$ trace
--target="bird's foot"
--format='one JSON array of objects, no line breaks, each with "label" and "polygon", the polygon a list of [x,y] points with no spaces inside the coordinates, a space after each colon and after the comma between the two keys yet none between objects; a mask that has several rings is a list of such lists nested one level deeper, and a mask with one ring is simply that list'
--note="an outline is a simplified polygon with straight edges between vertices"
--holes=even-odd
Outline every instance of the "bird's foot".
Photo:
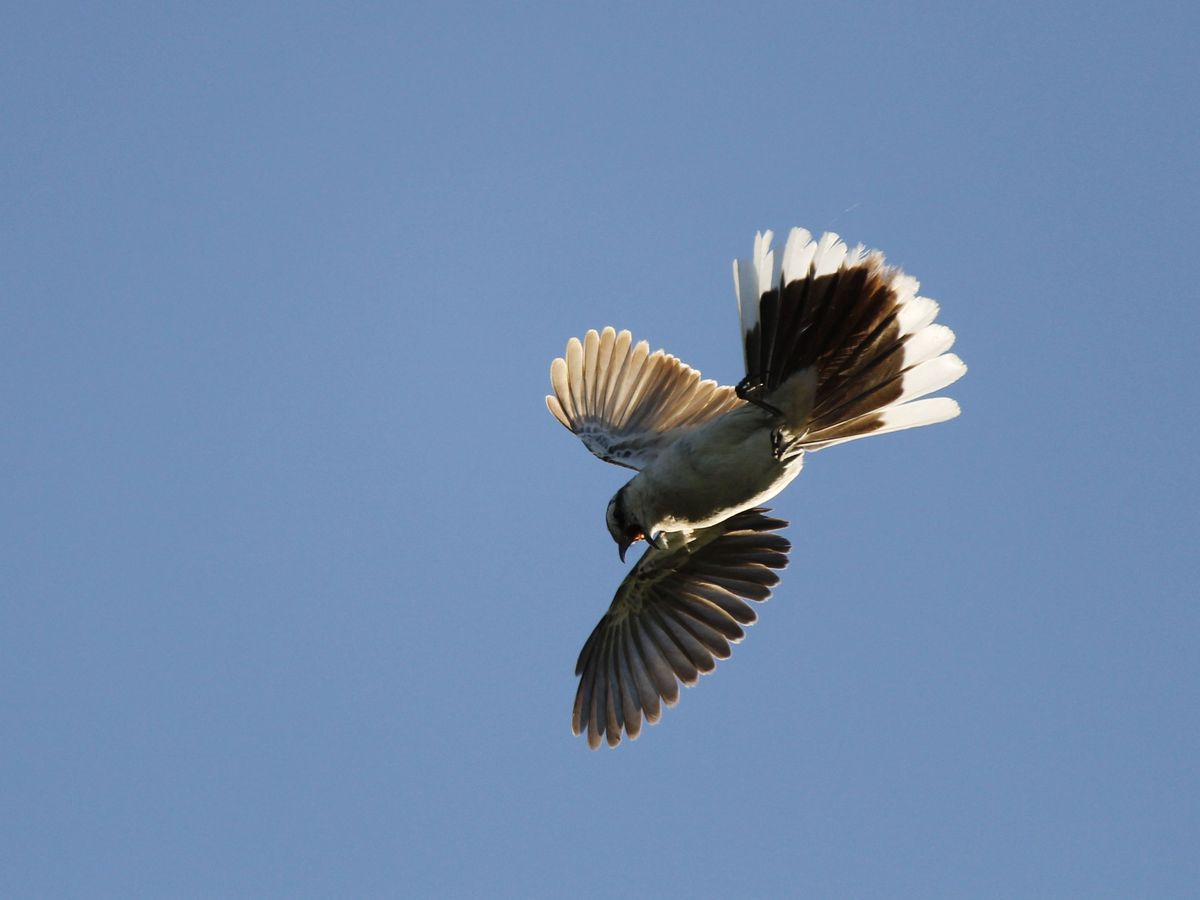
[{"label": "bird's foot", "polygon": [[766,391],[765,380],[761,377],[752,378],[748,376],[738,383],[735,388],[736,395],[741,399],[766,411],[777,418],[782,416],[782,411],[767,402],[762,398]]}]

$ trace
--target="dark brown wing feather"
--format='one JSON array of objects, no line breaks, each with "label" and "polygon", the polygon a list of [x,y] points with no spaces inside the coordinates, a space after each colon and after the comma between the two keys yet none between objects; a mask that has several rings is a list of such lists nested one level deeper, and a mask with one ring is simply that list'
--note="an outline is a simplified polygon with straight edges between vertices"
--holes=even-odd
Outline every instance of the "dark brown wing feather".
[{"label": "dark brown wing feather", "polygon": [[642,721],[652,724],[659,719],[662,702],[671,707],[678,700],[680,682],[690,686],[730,655],[731,646],[744,636],[743,626],[755,621],[753,609],[744,601],[764,602],[779,579],[777,571],[785,567],[791,543],[776,532],[787,524],[761,508],[743,512],[694,536],[691,545],[672,550],[649,548],[621,584],[610,608],[584,644],[575,669],[580,678],[573,711],[572,728],[576,735],[586,731],[589,745],[596,749],[605,739],[611,747],[618,744],[624,731],[632,740],[640,733]]}]

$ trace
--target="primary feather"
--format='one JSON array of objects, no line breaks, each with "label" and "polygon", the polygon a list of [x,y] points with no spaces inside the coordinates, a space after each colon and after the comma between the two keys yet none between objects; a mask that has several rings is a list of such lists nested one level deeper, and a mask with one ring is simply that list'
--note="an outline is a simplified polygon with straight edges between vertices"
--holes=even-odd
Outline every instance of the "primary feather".
[{"label": "primary feather", "polygon": [[701,379],[700,373],[660,349],[650,354],[647,341],[632,344],[631,332],[606,327],[602,332],[588,331],[582,343],[576,337],[569,340],[564,357],[555,359],[551,367],[551,381],[554,393],[546,397],[547,408],[558,421],[582,439],[588,450],[604,461],[639,470],[664,447],[688,431],[741,404],[732,387],[719,387],[715,381]]},{"label": "primary feather", "polygon": [[624,731],[632,740],[640,734],[642,720],[652,724],[660,718],[662,702],[671,707],[678,701],[678,683],[689,686],[730,655],[731,645],[744,637],[743,626],[754,622],[756,615],[747,601],[764,602],[779,579],[776,570],[786,567],[790,543],[776,532],[788,523],[768,516],[769,509],[756,509],[739,514],[672,549],[649,548],[619,586],[611,606],[582,647],[575,670],[580,677],[572,719],[573,733],[587,732],[589,746],[598,747],[603,739],[615,747]]}]

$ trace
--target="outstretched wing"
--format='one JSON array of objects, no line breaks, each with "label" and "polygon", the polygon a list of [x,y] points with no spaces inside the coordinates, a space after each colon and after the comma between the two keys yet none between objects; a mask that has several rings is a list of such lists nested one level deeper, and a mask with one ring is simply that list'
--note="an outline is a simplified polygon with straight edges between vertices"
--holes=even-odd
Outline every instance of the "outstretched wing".
[{"label": "outstretched wing", "polygon": [[700,373],[660,349],[651,354],[645,340],[633,345],[630,332],[606,327],[601,334],[589,329],[582,343],[575,337],[568,342],[564,358],[556,358],[551,365],[551,381],[554,393],[546,397],[547,407],[559,422],[580,437],[587,449],[606,462],[641,470],[660,450],[686,432],[741,404],[732,387],[724,387],[711,380],[701,380]]},{"label": "outstretched wing", "polygon": [[632,740],[640,734],[643,716],[650,725],[660,719],[662,702],[673,707],[679,696],[678,681],[689,686],[714,669],[716,660],[729,657],[732,644],[743,638],[743,628],[758,618],[748,601],[765,602],[779,578],[774,570],[786,567],[790,541],[775,533],[788,523],[766,515],[768,509],[758,508],[739,513],[717,525],[695,533],[688,545],[663,551],[650,547],[620,585],[610,608],[588,638],[578,658],[576,674],[581,676],[574,704],[572,730],[577,735],[586,730],[589,746],[595,750],[606,736],[609,746],[618,745],[623,729]]}]

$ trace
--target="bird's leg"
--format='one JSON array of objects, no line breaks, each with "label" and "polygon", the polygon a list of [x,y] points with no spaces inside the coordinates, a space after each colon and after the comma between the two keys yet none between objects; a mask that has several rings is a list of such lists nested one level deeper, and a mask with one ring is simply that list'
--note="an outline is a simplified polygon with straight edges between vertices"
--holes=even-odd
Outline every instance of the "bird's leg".
[{"label": "bird's leg", "polygon": [[761,376],[756,377],[746,376],[735,387],[736,396],[745,401],[760,408],[777,417],[782,417],[782,411],[767,402],[762,398],[766,391],[765,378]]}]

